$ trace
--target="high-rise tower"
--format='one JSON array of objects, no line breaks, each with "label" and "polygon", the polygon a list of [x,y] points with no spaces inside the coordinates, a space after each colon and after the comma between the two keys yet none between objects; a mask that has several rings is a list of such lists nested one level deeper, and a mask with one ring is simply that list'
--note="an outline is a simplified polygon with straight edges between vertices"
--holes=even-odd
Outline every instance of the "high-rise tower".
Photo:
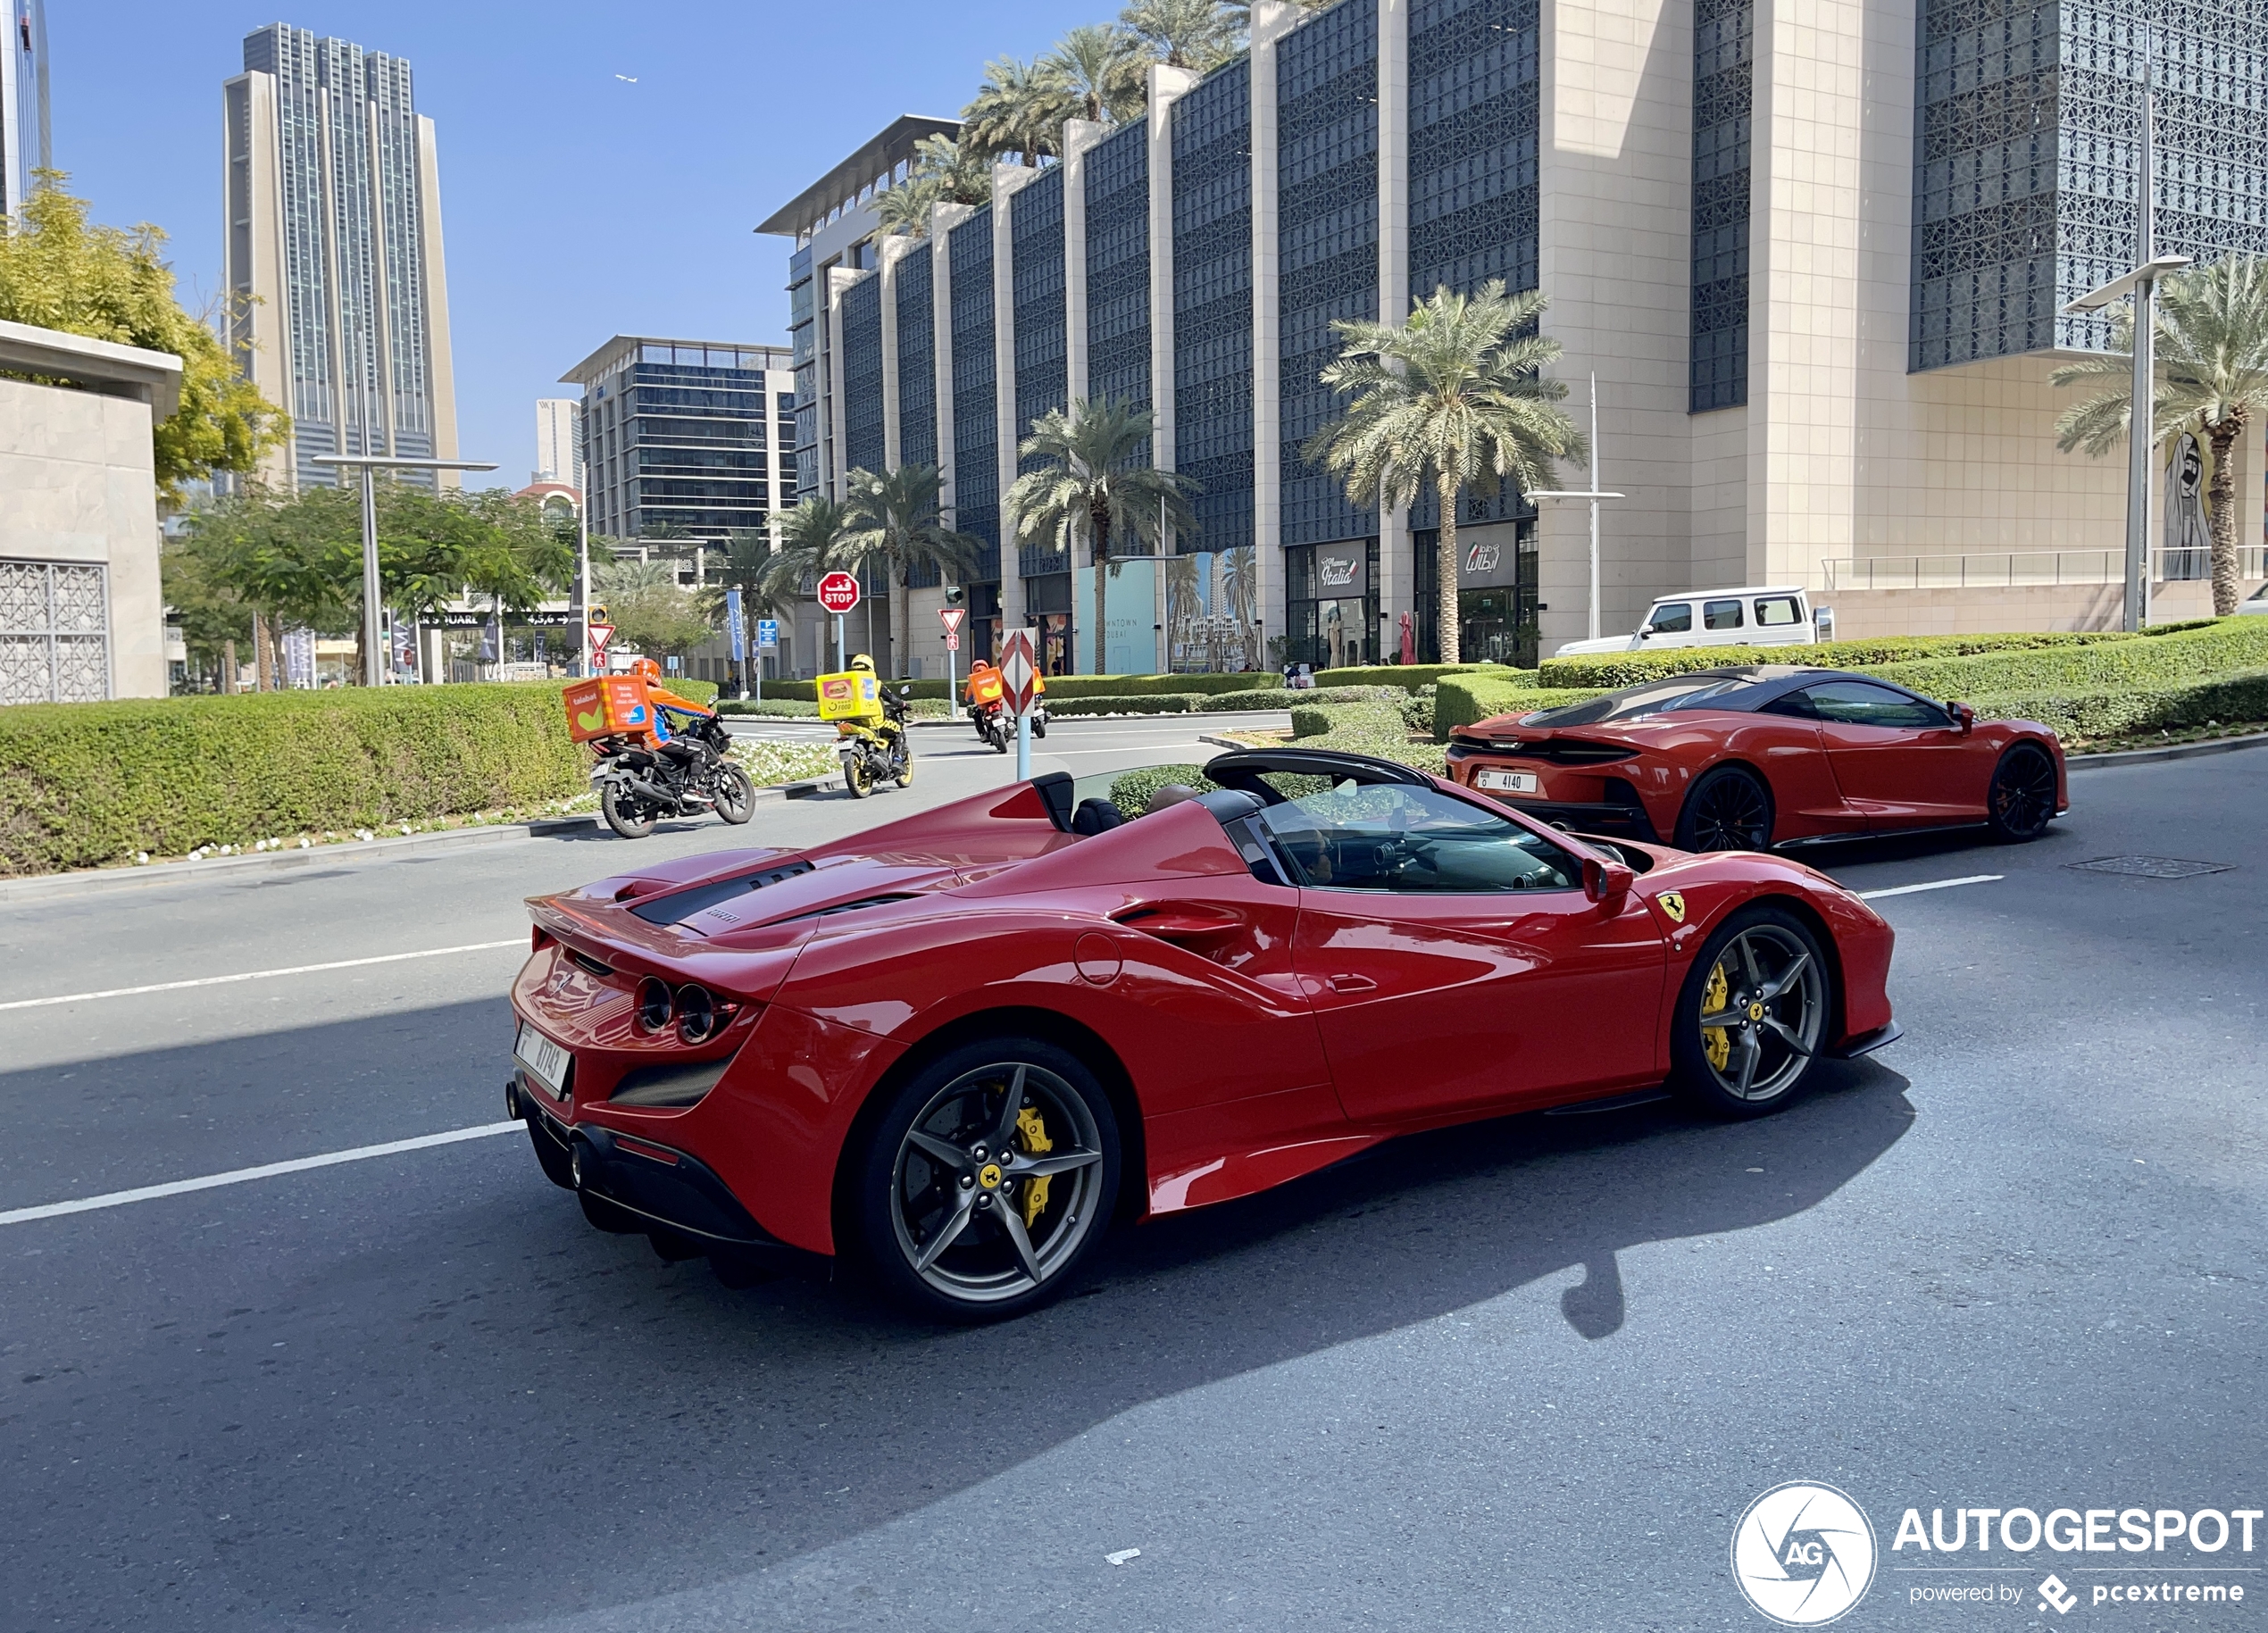
[{"label": "high-rise tower", "polygon": [[254,31],[244,39],[245,73],[226,82],[226,282],[237,302],[229,338],[248,377],[294,419],[290,446],[267,474],[271,481],[302,487],[336,479],[313,455],[337,453],[455,458],[457,447],[434,123],[414,111],[411,67],[401,59],[279,23]]},{"label": "high-rise tower", "polygon": [[52,166],[48,89],[47,45],[43,0],[8,0],[4,67],[0,67],[0,214],[15,215],[31,190],[33,171]]}]

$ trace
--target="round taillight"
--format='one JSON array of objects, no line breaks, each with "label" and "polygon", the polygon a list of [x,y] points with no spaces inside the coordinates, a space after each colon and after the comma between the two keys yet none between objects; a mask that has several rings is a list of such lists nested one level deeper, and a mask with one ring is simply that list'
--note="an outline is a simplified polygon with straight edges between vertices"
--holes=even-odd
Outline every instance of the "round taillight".
[{"label": "round taillight", "polygon": [[716,1029],[717,1015],[715,1001],[705,989],[696,985],[688,985],[677,991],[676,1003],[680,1037],[688,1044],[697,1044],[705,1040]]},{"label": "round taillight", "polygon": [[673,1001],[671,990],[667,984],[656,978],[648,977],[639,984],[637,995],[637,1012],[639,1026],[648,1032],[658,1031],[669,1026],[673,1013]]}]

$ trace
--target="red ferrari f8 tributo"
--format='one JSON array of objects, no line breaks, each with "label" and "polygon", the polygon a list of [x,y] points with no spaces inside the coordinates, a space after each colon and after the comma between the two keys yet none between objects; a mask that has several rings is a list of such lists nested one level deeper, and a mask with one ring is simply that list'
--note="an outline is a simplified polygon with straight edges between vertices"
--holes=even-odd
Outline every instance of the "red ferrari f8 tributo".
[{"label": "red ferrari f8 tributo", "polygon": [[1053,773],[808,850],[710,853],[532,901],[534,949],[512,993],[519,1027],[507,1100],[547,1171],[603,1229],[647,1234],[665,1257],[709,1256],[728,1281],[846,1255],[913,1309],[958,1319],[1017,1312],[1058,1293],[1116,1218],[1186,1210],[1275,1186],[1409,1130],[1623,1095],[1665,1080],[1725,1116],[1754,1116],[1788,1104],[1821,1058],[1864,1053],[1896,1036],[1885,987],[1893,933],[1859,898],[1798,862],[1759,854],[1686,854],[1642,842],[1572,837],[1443,780],[1379,759],[1288,749],[1230,753],[1205,768],[1220,788],[1130,820]]}]

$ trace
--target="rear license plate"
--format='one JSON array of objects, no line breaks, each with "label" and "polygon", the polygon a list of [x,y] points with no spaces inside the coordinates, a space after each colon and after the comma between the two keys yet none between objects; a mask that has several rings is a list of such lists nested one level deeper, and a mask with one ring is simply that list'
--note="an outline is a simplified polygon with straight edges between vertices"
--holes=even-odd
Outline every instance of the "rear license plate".
[{"label": "rear license plate", "polygon": [[1533,795],[1539,791],[1538,775],[1530,772],[1494,770],[1482,770],[1476,773],[1475,785],[1485,790]]},{"label": "rear license plate", "polygon": [[563,1097],[573,1059],[568,1050],[523,1023],[519,1028],[513,1053],[514,1059],[529,1075],[554,1097]]}]

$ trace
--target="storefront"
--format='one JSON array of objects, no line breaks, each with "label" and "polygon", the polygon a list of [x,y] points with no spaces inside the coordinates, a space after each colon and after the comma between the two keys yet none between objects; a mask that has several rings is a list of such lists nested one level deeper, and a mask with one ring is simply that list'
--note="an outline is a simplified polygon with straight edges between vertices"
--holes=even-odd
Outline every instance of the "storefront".
[{"label": "storefront", "polygon": [[1305,662],[1321,670],[1381,662],[1378,592],[1379,542],[1374,539],[1286,547],[1287,622],[1286,662]]},{"label": "storefront", "polygon": [[1037,630],[1041,672],[1053,677],[1071,672],[1071,599],[1072,579],[1070,571],[1030,576],[1022,580],[1028,621]]},{"label": "storefront", "polygon": [[[1462,662],[1502,663],[1527,669],[1536,666],[1538,647],[1537,522],[1529,519],[1508,522],[1470,524],[1459,529],[1459,655]],[[1438,662],[1438,529],[1413,530],[1415,630],[1418,661]]]}]

